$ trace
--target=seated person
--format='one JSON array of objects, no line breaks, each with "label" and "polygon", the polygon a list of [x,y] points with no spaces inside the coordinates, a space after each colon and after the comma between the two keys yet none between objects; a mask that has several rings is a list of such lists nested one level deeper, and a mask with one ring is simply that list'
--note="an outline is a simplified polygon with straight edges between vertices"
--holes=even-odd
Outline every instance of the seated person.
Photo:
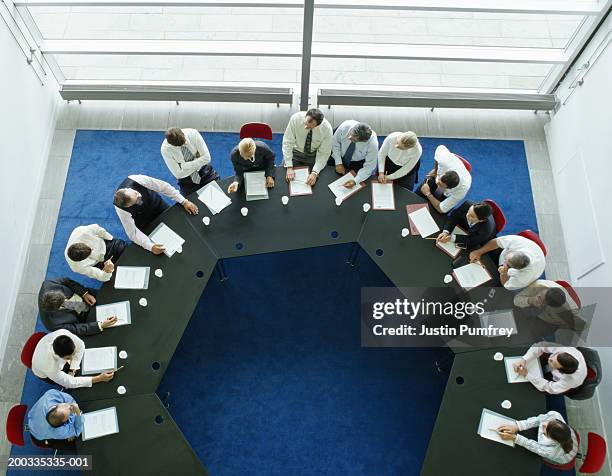
[{"label": "seated person", "polygon": [[420,160],[422,153],[422,148],[415,133],[411,131],[406,132],[393,132],[386,137],[378,153],[378,182],[385,183],[389,180],[400,186],[412,191],[415,183],[418,179],[418,171],[420,167]]},{"label": "seated person", "polygon": [[438,212],[443,214],[447,213],[464,199],[470,188],[472,179],[470,174],[461,160],[454,154],[449,151],[443,144],[436,148],[434,159],[435,163],[434,169],[427,174],[426,179],[419,188],[418,194],[426,198],[429,202]]},{"label": "seated person", "polygon": [[352,188],[357,184],[364,182],[371,176],[377,164],[378,144],[377,137],[369,125],[352,120],[346,120],[338,127],[333,136],[332,143],[332,153],[327,165],[334,165],[337,173],[344,176],[348,171],[356,172],[354,180],[347,181],[344,185],[347,188]]},{"label": "seated person", "polygon": [[162,213],[169,205],[159,196],[162,194],[182,205],[187,213],[194,215],[199,211],[196,205],[183,197],[176,189],[166,182],[144,175],[129,175],[118,187],[114,195],[115,210],[128,236],[133,242],[157,255],[161,254],[165,249],[163,245],[153,243],[147,235],[142,231]]},{"label": "seated person", "polygon": [[211,157],[206,144],[202,136],[197,130],[188,128],[184,129],[171,128],[166,131],[164,140],[161,146],[161,155],[169,170],[178,180],[178,184],[182,195],[186,196],[201,188],[212,181],[219,179],[219,174],[211,167]]},{"label": "seated person", "polygon": [[[79,369],[85,348],[83,340],[66,330],[60,329],[44,336],[37,344],[32,359],[32,371],[37,377],[68,389],[83,387],[91,387],[94,383],[110,381],[114,375],[114,371],[104,372],[95,376],[74,376]],[[68,371],[63,370],[69,364]]]},{"label": "seated person", "polygon": [[275,184],[275,154],[269,146],[261,141],[256,141],[251,138],[244,138],[239,142],[238,146],[234,147],[231,152],[230,157],[235,173],[234,181],[228,186],[228,193],[234,193],[242,186],[244,179],[244,173],[254,171],[265,171],[266,183],[266,188],[273,188]]},{"label": "seated person", "polygon": [[[447,217],[442,232],[438,235],[437,240],[441,242],[453,241],[459,248],[470,250],[480,247],[496,236],[496,227],[491,208],[487,203],[481,202],[473,202],[467,199],[462,205],[454,209]],[[451,234],[456,225],[462,228],[468,235]]]},{"label": "seated person", "polygon": [[51,389],[44,393],[42,397],[32,406],[27,416],[27,424],[31,435],[36,443],[60,450],[70,450],[75,448],[75,439],[83,432],[83,423],[81,415],[81,410],[72,396],[56,389]]},{"label": "seated person", "polygon": [[493,239],[480,248],[471,252],[469,256],[471,262],[479,261],[481,256],[487,253],[501,248],[502,251],[499,257],[499,269],[501,283],[507,290],[518,290],[527,286],[536,280],[544,272],[545,266],[545,257],[540,247],[534,242],[521,236],[515,235],[509,235]]},{"label": "seated person", "polygon": [[54,331],[60,329],[65,329],[80,337],[99,333],[118,322],[116,316],[110,317],[102,322],[85,322],[91,308],[96,303],[95,291],[86,288],[71,279],[65,277],[52,280],[45,280],[42,284],[38,297],[38,306],[42,322],[49,331]]},{"label": "seated person", "polygon": [[121,255],[127,246],[126,242],[120,239],[114,239],[112,235],[103,228],[96,224],[92,224],[85,226],[80,226],[74,229],[69,238],[65,252],[65,258],[69,265],[72,271],[105,282],[110,280],[114,271],[113,257],[116,261]]},{"label": "seated person", "polygon": [[294,180],[295,176],[293,169],[294,165],[312,167],[306,183],[311,186],[315,184],[319,174],[324,168],[331,153],[331,148],[333,132],[331,125],[324,117],[323,113],[318,109],[314,108],[305,112],[301,111],[294,113],[290,119],[283,136],[282,148],[283,152],[283,164],[286,169],[286,181]]},{"label": "seated person", "polygon": [[[565,422],[561,414],[555,411],[550,412],[519,421],[514,425],[501,425],[497,430],[502,439],[513,441],[518,445],[538,455],[553,464],[560,465],[569,463],[576,457],[578,450],[578,442],[576,434]],[[538,438],[536,442],[517,433],[538,427]]]},{"label": "seated person", "polygon": [[[565,347],[559,346],[553,343],[541,342],[533,345],[523,357],[514,364],[514,369],[518,374],[527,378],[539,391],[551,394],[561,394],[580,386],[584,381],[587,375],[587,366],[584,357],[580,351],[573,347]],[[550,380],[529,374],[527,369],[527,365],[530,361],[540,357],[545,354],[548,354],[548,366],[552,379]],[[545,368],[544,370],[545,378],[547,373]]]}]

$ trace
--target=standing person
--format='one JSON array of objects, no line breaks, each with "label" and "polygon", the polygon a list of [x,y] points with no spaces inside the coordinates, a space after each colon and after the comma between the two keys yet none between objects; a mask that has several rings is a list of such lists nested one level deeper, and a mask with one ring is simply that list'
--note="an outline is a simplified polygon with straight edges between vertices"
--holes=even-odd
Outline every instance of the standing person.
[{"label": "standing person", "polygon": [[418,178],[418,173],[420,166],[420,160],[422,153],[422,148],[417,136],[413,131],[406,132],[393,132],[386,137],[378,153],[378,176],[379,182],[384,183],[390,180],[400,186],[412,191]]},{"label": "standing person", "polygon": [[342,175],[346,174],[349,170],[355,173],[355,179],[349,181],[344,184],[345,188],[350,188],[367,180],[373,173],[377,165],[378,143],[377,137],[369,125],[353,120],[346,120],[338,127],[333,136],[332,143],[332,155],[327,164],[335,166],[336,173]]}]

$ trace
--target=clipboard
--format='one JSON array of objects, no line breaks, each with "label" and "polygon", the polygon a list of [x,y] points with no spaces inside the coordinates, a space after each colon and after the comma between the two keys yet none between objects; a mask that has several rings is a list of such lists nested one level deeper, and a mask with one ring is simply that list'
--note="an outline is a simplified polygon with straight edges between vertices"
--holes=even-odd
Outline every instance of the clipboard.
[{"label": "clipboard", "polygon": [[[424,203],[420,204],[412,204],[406,205],[407,216],[408,215],[424,207],[428,207],[427,203]],[[421,236],[418,230],[414,224],[413,223],[409,216],[408,217],[410,232],[413,235]]]},{"label": "clipboard", "polygon": [[[374,208],[373,206],[373,210],[380,211],[393,211],[396,209],[395,194],[395,187],[393,181],[389,181],[387,182],[391,184],[392,190],[392,208]],[[374,204],[374,187],[377,185],[382,185],[384,184],[380,184],[377,180],[373,180],[371,183],[372,204]]]}]

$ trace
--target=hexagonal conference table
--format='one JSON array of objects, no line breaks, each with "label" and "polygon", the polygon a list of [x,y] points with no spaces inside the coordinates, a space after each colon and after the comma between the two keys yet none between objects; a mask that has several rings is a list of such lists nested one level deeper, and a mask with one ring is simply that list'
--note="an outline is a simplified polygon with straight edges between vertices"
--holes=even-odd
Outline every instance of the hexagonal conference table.
[{"label": "hexagonal conference table", "polygon": [[[221,259],[345,243],[358,243],[397,287],[458,287],[455,283],[443,284],[442,277],[451,271],[451,259],[435,247],[434,242],[415,236],[401,237],[401,230],[408,226],[405,205],[424,202],[417,194],[395,187],[396,211],[362,211],[363,202],[371,202],[371,188],[369,184],[337,207],[327,185],[339,177],[330,166],[321,173],[312,195],[291,198],[287,206],[282,206],[281,197],[289,194],[283,170],[278,170],[275,188],[269,190],[269,200],[246,202],[242,191],[232,195],[232,205],[213,217],[209,226],[203,226],[202,217],[211,214],[195,195],[188,197],[200,206],[200,215],[190,216],[179,206],[170,207],[151,227],[162,221],[186,240],[182,253],[176,253],[171,257],[155,256],[132,243],[118,261],[119,265],[146,266],[152,267],[148,290],[120,290],[105,282],[98,294],[98,304],[129,300],[131,304],[132,324],[84,339],[87,347],[116,346],[129,352],[123,366],[111,382],[75,390],[74,395],[84,412],[116,406],[120,432],[113,435],[77,443],[78,454],[93,455],[92,473],[103,475],[206,475],[207,471],[155,393],[206,285],[215,271],[224,277]],[[499,409],[500,398],[511,398],[516,409],[514,416],[522,419],[545,410],[544,397],[528,385],[506,384],[505,374],[492,364],[492,349],[471,350],[456,355],[422,470],[422,475],[463,474],[495,474],[539,474],[540,460],[534,455],[492,443],[475,435],[481,408]],[[152,274],[155,268],[164,269],[161,280]],[[496,277],[496,265],[488,260],[487,266]],[[138,303],[140,297],[146,297],[149,305],[142,307]],[[250,210],[245,218],[239,211],[244,205]],[[119,396],[116,388],[121,385],[128,390]],[[431,211],[440,224],[444,218]],[[228,179],[220,183],[223,189],[230,183]]]}]

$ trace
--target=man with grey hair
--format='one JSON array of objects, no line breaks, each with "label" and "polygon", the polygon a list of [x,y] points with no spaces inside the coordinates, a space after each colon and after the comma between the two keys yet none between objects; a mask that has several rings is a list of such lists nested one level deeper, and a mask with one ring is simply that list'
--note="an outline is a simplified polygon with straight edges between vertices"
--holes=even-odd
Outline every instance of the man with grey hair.
[{"label": "man with grey hair", "polygon": [[332,141],[332,153],[327,165],[334,165],[337,173],[343,175],[350,171],[355,175],[355,179],[347,182],[344,186],[348,188],[352,188],[357,184],[365,181],[370,177],[376,168],[378,153],[378,142],[377,137],[369,125],[353,120],[346,120],[336,129]]},{"label": "man with grey hair", "polygon": [[533,241],[521,236],[515,235],[509,235],[493,239],[480,248],[470,253],[470,261],[475,262],[479,261],[483,254],[502,248],[502,252],[499,256],[499,271],[501,284],[508,290],[518,290],[526,287],[539,278],[544,271],[545,267],[545,256],[540,246]]},{"label": "man with grey hair", "polygon": [[385,184],[389,180],[393,181],[400,186],[412,191],[418,178],[418,171],[420,167],[420,160],[422,153],[422,148],[417,136],[413,131],[406,132],[393,132],[386,137],[379,151],[378,158],[378,181]]}]

